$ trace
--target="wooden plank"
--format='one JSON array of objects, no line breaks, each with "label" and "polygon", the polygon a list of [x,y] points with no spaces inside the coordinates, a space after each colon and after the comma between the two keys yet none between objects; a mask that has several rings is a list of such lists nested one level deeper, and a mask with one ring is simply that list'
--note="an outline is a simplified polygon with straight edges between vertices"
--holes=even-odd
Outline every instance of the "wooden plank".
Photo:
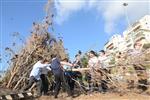
[{"label": "wooden plank", "polygon": [[82,71],[80,72],[85,71],[89,71],[91,69],[89,68],[78,68],[76,69],[72,69],[72,71]]}]

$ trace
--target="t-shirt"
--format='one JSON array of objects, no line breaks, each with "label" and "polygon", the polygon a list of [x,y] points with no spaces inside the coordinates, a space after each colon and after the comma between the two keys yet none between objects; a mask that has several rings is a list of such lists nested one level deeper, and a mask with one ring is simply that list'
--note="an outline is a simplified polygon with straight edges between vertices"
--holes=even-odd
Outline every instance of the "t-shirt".
[{"label": "t-shirt", "polygon": [[107,68],[109,64],[108,57],[104,55],[105,56],[99,56],[98,59],[101,66],[101,68]]},{"label": "t-shirt", "polygon": [[61,74],[63,71],[61,67],[60,60],[57,58],[53,58],[51,64],[51,69],[54,75],[57,74]]},{"label": "t-shirt", "polygon": [[101,63],[102,62],[108,59],[107,58],[106,56],[99,56],[98,59]]},{"label": "t-shirt", "polygon": [[34,64],[33,68],[30,74],[30,77],[33,76],[38,80],[40,80],[40,77],[41,73],[40,69],[51,65],[49,64],[42,64],[41,61],[39,61],[35,64]]},{"label": "t-shirt", "polygon": [[94,67],[98,65],[98,58],[96,57],[92,57],[94,58],[90,58],[88,64],[90,67]]},{"label": "t-shirt", "polygon": [[47,75],[48,71],[52,71],[51,70],[50,66],[46,66],[48,67],[41,68],[41,74],[43,74]]}]

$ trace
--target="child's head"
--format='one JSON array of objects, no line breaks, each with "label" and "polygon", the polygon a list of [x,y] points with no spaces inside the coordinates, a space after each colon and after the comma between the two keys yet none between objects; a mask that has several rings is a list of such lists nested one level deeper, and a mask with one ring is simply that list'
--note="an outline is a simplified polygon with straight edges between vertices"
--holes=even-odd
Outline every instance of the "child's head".
[{"label": "child's head", "polygon": [[100,57],[101,56],[105,55],[105,51],[104,50],[100,50],[99,53]]},{"label": "child's head", "polygon": [[91,50],[89,53],[89,57],[93,57],[98,55],[97,54],[95,51]]}]

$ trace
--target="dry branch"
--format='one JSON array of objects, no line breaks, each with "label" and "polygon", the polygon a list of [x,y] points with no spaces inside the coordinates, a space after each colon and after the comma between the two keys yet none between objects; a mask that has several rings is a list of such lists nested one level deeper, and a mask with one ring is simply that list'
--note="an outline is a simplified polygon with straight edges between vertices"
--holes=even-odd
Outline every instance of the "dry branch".
[{"label": "dry branch", "polygon": [[[63,42],[60,40],[55,39],[48,31],[48,28],[53,24],[49,24],[52,23],[52,7],[53,1],[51,0],[49,0],[46,8],[47,14],[43,21],[38,23],[33,23],[33,26],[31,34],[24,45],[22,49],[17,54],[12,50],[14,49],[8,48],[5,49],[12,54],[13,54],[11,61],[10,68],[3,79],[4,81],[3,85],[8,88],[10,88],[14,90],[19,90],[25,86],[28,80],[27,81],[27,77],[29,77],[29,75],[32,69],[32,67],[38,60],[39,56],[43,57],[49,60],[51,60],[51,56],[50,55],[54,53],[61,57],[62,59],[67,57],[65,50],[63,46]],[[53,44],[50,43],[52,42],[49,42],[53,40],[55,40]],[[14,41],[13,42],[14,44]]]}]

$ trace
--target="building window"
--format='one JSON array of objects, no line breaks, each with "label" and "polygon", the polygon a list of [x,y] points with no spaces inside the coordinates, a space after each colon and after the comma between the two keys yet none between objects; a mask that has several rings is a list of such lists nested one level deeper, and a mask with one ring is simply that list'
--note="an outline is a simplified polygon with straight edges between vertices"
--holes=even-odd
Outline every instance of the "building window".
[{"label": "building window", "polygon": [[128,43],[132,40],[128,39],[127,42]]},{"label": "building window", "polygon": [[139,26],[133,30],[134,32],[141,28],[141,26]]},{"label": "building window", "polygon": [[132,45],[133,44],[129,44],[128,46],[127,44],[127,47],[131,47]]}]

